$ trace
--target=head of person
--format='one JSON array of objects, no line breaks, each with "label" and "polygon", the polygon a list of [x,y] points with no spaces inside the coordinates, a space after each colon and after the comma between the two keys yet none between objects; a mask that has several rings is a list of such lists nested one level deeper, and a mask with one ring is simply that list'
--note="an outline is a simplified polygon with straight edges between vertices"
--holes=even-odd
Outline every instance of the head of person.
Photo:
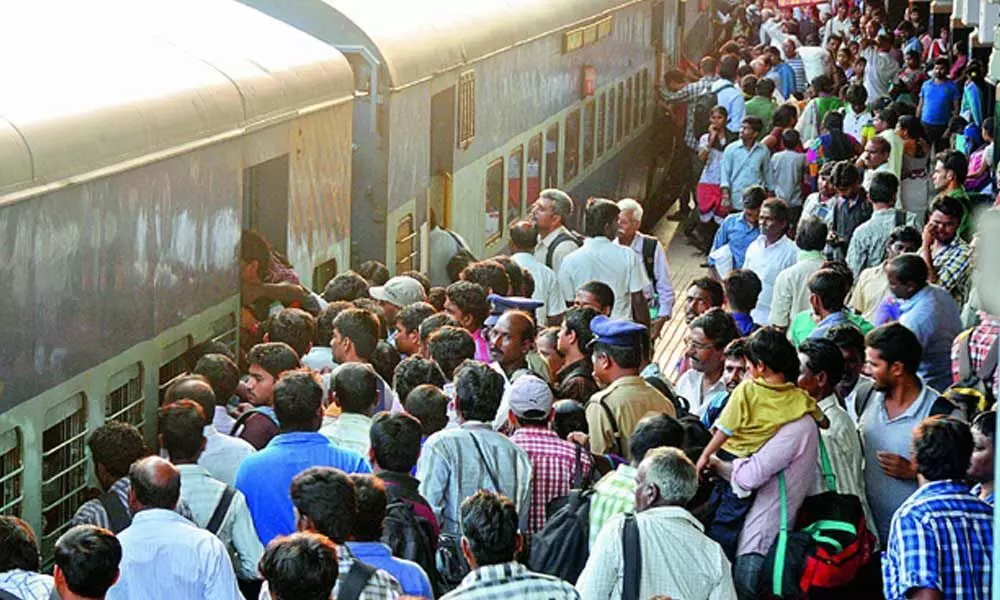
[{"label": "head of person", "polygon": [[446,326],[433,333],[427,343],[430,358],[440,367],[446,379],[450,381],[459,365],[466,360],[474,358],[476,349],[474,340],[467,330],[458,327]]},{"label": "head of person", "polygon": [[481,490],[462,502],[460,509],[460,519],[462,526],[461,549],[471,569],[513,561],[521,548],[523,541],[518,529],[518,516],[514,503],[506,497],[490,491]]},{"label": "head of person", "polygon": [[434,307],[426,302],[416,302],[403,308],[397,313],[395,323],[396,334],[395,345],[401,354],[412,356],[420,354],[421,350],[421,343],[419,329],[424,320],[436,314]]},{"label": "head of person", "polygon": [[57,540],[54,551],[54,570],[53,575],[57,592],[62,600],[81,599],[97,599],[104,598],[108,590],[118,580],[122,551],[121,545],[115,535],[108,530],[91,525],[79,525],[70,529]]},{"label": "head of person", "polygon": [[449,326],[461,328],[461,324],[447,313],[440,311],[421,321],[419,328],[420,344],[421,354],[426,358],[430,357],[428,345],[430,336],[444,326]]},{"label": "head of person", "polygon": [[405,403],[411,391],[419,385],[430,384],[439,388],[443,387],[447,380],[439,365],[434,361],[418,356],[410,356],[399,363],[393,373],[392,382],[393,388],[400,400]]},{"label": "head of person", "polygon": [[509,412],[507,417],[512,426],[516,428],[531,427],[548,428],[554,415],[553,410],[555,399],[550,386],[541,378],[532,374],[525,374],[514,381],[509,387]]},{"label": "head of person", "polygon": [[369,260],[362,263],[358,269],[358,273],[367,280],[370,286],[382,286],[389,280],[390,276],[388,269],[382,262],[375,260]]},{"label": "head of person", "polygon": [[799,362],[795,348],[783,333],[775,327],[767,326],[754,331],[747,339],[747,352],[749,360],[749,369],[752,376],[756,378],[764,378],[768,373],[782,376],[785,382],[794,382],[798,380],[799,372]]},{"label": "head of person", "polygon": [[408,306],[424,301],[426,297],[423,285],[417,280],[407,276],[397,276],[389,279],[384,285],[370,287],[369,292],[370,296],[377,301],[385,314],[388,324],[393,325],[400,310]]},{"label": "head of person", "polygon": [[15,516],[0,515],[0,547],[0,573],[16,570],[32,572],[38,572],[40,568],[40,559],[38,543],[33,530],[26,522]]},{"label": "head of person", "polygon": [[469,360],[461,364],[456,371],[455,380],[455,405],[461,421],[477,421],[490,424],[496,417],[504,391],[504,378],[498,372],[481,362]]},{"label": "head of person", "polygon": [[867,106],[868,96],[866,88],[862,85],[857,84],[853,84],[848,87],[846,94],[846,99],[856,114],[857,113],[861,113],[865,111]]},{"label": "head of person", "polygon": [[500,263],[494,260],[484,260],[472,263],[464,268],[460,274],[460,280],[477,284],[489,294],[497,294],[505,297],[510,294],[511,283],[506,271]]},{"label": "head of person", "polygon": [[849,161],[843,161],[836,164],[831,175],[831,182],[839,197],[845,199],[855,199],[861,186],[861,176],[856,166]]},{"label": "head of person", "polygon": [[777,107],[772,117],[772,126],[784,129],[791,128],[795,126],[797,122],[798,114],[796,107],[789,104],[784,104]]},{"label": "head of person", "polygon": [[826,162],[820,169],[818,177],[818,189],[821,199],[828,199],[833,198],[836,194],[836,189],[832,183],[832,174],[836,163],[830,162]]},{"label": "head of person", "polygon": [[322,534],[337,544],[343,544],[350,537],[357,514],[357,499],[355,485],[348,475],[337,469],[329,467],[312,467],[301,472],[293,478],[290,488],[290,494],[297,516],[297,530],[302,531],[310,531]]},{"label": "head of person", "polygon": [[964,184],[968,171],[968,160],[963,153],[953,149],[947,149],[935,155],[935,165],[932,174],[932,181],[935,188],[938,192],[961,188]]},{"label": "head of person", "polygon": [[259,564],[260,573],[267,582],[270,595],[274,600],[329,600],[339,575],[339,566],[337,549],[333,542],[324,535],[313,532],[298,532],[291,535],[276,538],[267,545]]},{"label": "head of person", "polygon": [[757,87],[759,81],[757,73],[762,75],[766,72],[767,68],[765,61],[761,59],[757,59],[751,62],[750,66],[754,73],[749,73],[743,76],[740,82],[740,87],[744,94],[744,96],[751,97],[755,95]]},{"label": "head of person", "polygon": [[931,205],[928,226],[935,241],[944,245],[950,244],[957,236],[958,229],[965,215],[965,207],[960,199],[952,196],[942,195],[935,199]]},{"label": "head of person", "polygon": [[593,334],[590,328],[591,321],[600,313],[596,310],[588,306],[570,308],[565,312],[563,321],[559,329],[557,348],[566,357],[590,356],[590,343],[593,338]]},{"label": "head of person", "polygon": [[558,189],[550,188],[542,191],[539,196],[531,206],[530,217],[535,224],[540,235],[545,235],[565,225],[573,211],[573,202],[569,195]]},{"label": "head of person", "polygon": [[939,81],[943,81],[947,79],[950,68],[950,62],[948,58],[942,56],[934,60],[932,72],[934,79]]},{"label": "head of person", "polygon": [[617,237],[625,244],[631,243],[634,238],[639,231],[642,221],[644,213],[642,205],[632,198],[626,198],[616,203],[619,209]]},{"label": "head of person", "polygon": [[393,344],[386,340],[379,340],[371,357],[370,362],[375,371],[384,381],[388,382],[392,380],[395,369],[401,361],[401,357],[400,353]]},{"label": "head of person", "polygon": [[747,187],[744,191],[743,198],[744,206],[742,212],[743,217],[751,226],[758,227],[760,214],[763,206],[768,197],[767,191],[761,186],[755,185]]},{"label": "head of person", "polygon": [[614,239],[618,231],[618,221],[620,210],[614,202],[601,198],[590,198],[587,203],[585,211],[585,217],[584,232],[588,237]]},{"label": "head of person", "polygon": [[538,228],[532,220],[517,220],[511,224],[509,228],[509,237],[511,249],[513,253],[523,252],[532,253],[537,243],[538,233]]},{"label": "head of person", "polygon": [[704,56],[699,63],[700,70],[703,77],[707,77],[714,76],[718,69],[718,62],[715,57],[709,56]]},{"label": "head of person", "polygon": [[875,127],[876,131],[880,133],[886,130],[894,130],[898,124],[899,114],[894,107],[889,106],[875,112],[873,119],[873,124]]},{"label": "head of person", "polygon": [[274,410],[282,432],[317,432],[322,422],[323,410],[323,390],[316,375],[309,371],[303,370],[284,373],[275,386],[274,393]]},{"label": "head of person", "polygon": [[726,54],[720,61],[719,70],[719,76],[723,79],[733,82],[735,82],[739,75],[739,65],[740,59],[736,56]]},{"label": "head of person", "polygon": [[333,322],[342,311],[355,307],[353,303],[345,301],[330,302],[324,309],[323,307],[316,319],[316,326],[315,335],[313,341],[313,347],[320,347],[329,348],[333,337]]},{"label": "head of person", "polygon": [[129,504],[133,514],[148,509],[157,509],[174,510],[180,498],[181,479],[178,469],[168,461],[158,456],[148,456],[133,463],[129,469],[129,479],[131,487],[129,493]]},{"label": "head of person", "polygon": [[[799,147],[801,141],[801,137],[798,131],[794,129],[787,129],[781,133],[782,145],[787,149],[793,149]],[[774,83],[769,80],[765,80],[772,84]]]},{"label": "head of person", "polygon": [[805,391],[817,401],[821,400],[833,394],[838,383],[844,378],[844,359],[842,353],[835,343],[825,338],[805,340],[798,348],[801,370],[797,383],[798,387]]},{"label": "head of person", "polygon": [[763,123],[759,117],[751,116],[744,117],[740,127],[739,136],[741,141],[746,145],[753,144],[759,138],[763,128]]},{"label": "head of person", "polygon": [[563,367],[565,356],[559,351],[558,344],[560,327],[548,327],[538,332],[535,338],[535,346],[538,353],[549,367],[550,373],[555,374]]},{"label": "head of person", "polygon": [[840,35],[836,34],[831,34],[827,39],[825,47],[830,56],[836,56],[842,42],[843,41]]},{"label": "head of person", "polygon": [[722,380],[728,392],[732,392],[743,380],[749,369],[746,338],[738,338],[733,340],[727,345],[723,351],[724,360],[723,367]]},{"label": "head of person", "polygon": [[823,250],[825,246],[828,233],[828,227],[826,223],[820,219],[815,217],[805,217],[800,223],[796,231],[795,241],[798,248],[803,251],[807,251],[818,252]]},{"label": "head of person", "polygon": [[419,420],[422,432],[425,437],[445,428],[449,421],[447,410],[450,399],[439,387],[429,384],[421,384],[414,388],[406,398],[404,404],[408,413]]},{"label": "head of person", "polygon": [[614,305],[615,299],[614,293],[611,287],[605,283],[597,280],[593,280],[585,283],[576,291],[574,302],[574,307],[588,307],[606,316],[610,315]]},{"label": "head of person", "polygon": [[886,272],[890,291],[897,299],[906,300],[912,297],[926,286],[928,282],[929,271],[927,265],[920,256],[913,254],[902,254],[889,261]]},{"label": "head of person", "polygon": [[176,379],[168,388],[164,396],[164,404],[169,404],[182,399],[192,400],[198,404],[204,417],[204,424],[206,425],[212,422],[213,415],[215,411],[216,399],[213,389],[208,379],[200,375],[185,375]]},{"label": "head of person", "polygon": [[973,439],[973,449],[967,476],[971,482],[984,484],[993,484],[995,475],[994,464],[995,446],[996,414],[995,410],[990,410],[981,413],[974,418],[971,428]]},{"label": "head of person", "polygon": [[575,400],[569,399],[556,401],[553,405],[553,414],[552,427],[559,437],[564,440],[568,438],[569,434],[576,432],[588,433],[589,427],[586,416],[586,412],[583,404]]},{"label": "head of person", "polygon": [[725,301],[725,292],[722,284],[712,278],[704,277],[693,281],[686,291],[685,300],[685,319],[688,324],[711,308],[716,307],[722,307]]},{"label": "head of person", "polygon": [[721,131],[723,131],[728,120],[728,111],[724,106],[718,105],[713,107],[709,116],[709,125]]},{"label": "head of person", "polygon": [[380,325],[377,317],[371,311],[360,308],[353,308],[342,311],[334,320],[332,325],[333,333],[331,341],[331,347],[334,359],[339,364],[354,362],[370,362],[380,337]]},{"label": "head of person", "polygon": [[[891,146],[887,139],[877,136],[870,139],[866,144],[865,151],[868,158],[868,162],[869,168],[876,168],[888,162],[889,157],[891,150]],[[895,180],[895,189],[898,188],[898,181],[893,173],[887,172],[875,173],[875,177],[882,175],[891,175]],[[868,192],[871,194],[871,187]],[[894,188],[893,194],[896,193]]]},{"label": "head of person", "polygon": [[218,402],[225,404],[234,395],[240,380],[239,368],[233,360],[226,355],[213,353],[205,355],[198,359],[192,373],[203,377],[209,384],[213,393],[213,398]]},{"label": "head of person", "polygon": [[164,449],[172,462],[176,464],[188,464],[196,462],[198,458],[204,450],[206,439],[203,433],[204,423],[204,414],[200,406],[192,400],[182,399],[165,405],[158,410],[158,438],[160,447]]},{"label": "head of person", "polygon": [[245,282],[260,283],[266,279],[272,267],[272,250],[269,243],[257,232],[250,230],[244,230],[241,235],[240,254],[241,280]]},{"label": "head of person", "polygon": [[311,349],[316,327],[316,321],[314,317],[305,311],[297,308],[285,308],[269,317],[264,326],[265,332],[264,342],[282,342],[288,344],[296,353],[300,357],[306,355]]},{"label": "head of person", "polygon": [[969,468],[974,446],[972,431],[967,423],[955,417],[939,415],[925,419],[914,430],[912,440],[912,454],[918,477],[918,482],[925,483],[947,480],[963,481]]},{"label": "head of person", "polygon": [[850,288],[851,282],[835,269],[820,269],[812,274],[808,279],[807,286],[809,293],[809,302],[814,315],[824,315],[844,310],[845,301]]},{"label": "head of person", "polygon": [[698,474],[694,464],[681,449],[674,447],[659,447],[649,451],[638,466],[636,478],[635,503],[637,512],[660,506],[674,506],[683,507],[687,505],[698,491]]},{"label": "head of person", "polygon": [[[916,116],[908,114],[901,114],[898,119],[895,131],[904,141],[911,140],[920,140],[927,141],[927,134],[920,120]],[[898,112],[904,107],[904,103],[900,103],[895,107]],[[877,140],[883,138],[873,138]]]},{"label": "head of person", "polygon": [[766,200],[760,210],[759,223],[761,233],[767,239],[768,243],[773,243],[777,241],[787,233],[789,227],[790,215],[790,209],[787,203],[777,198],[771,198]]},{"label": "head of person", "polygon": [[[819,96],[827,96],[833,94],[834,90],[833,79],[824,74],[820,74],[811,81],[811,84],[815,92]],[[835,56],[835,51],[830,55]]]},{"label": "head of person", "polygon": [[844,398],[854,389],[863,370],[865,359],[865,337],[858,328],[852,324],[841,324],[831,328],[826,332],[825,337],[836,345],[840,352],[843,359],[843,376],[837,384],[837,390]]},{"label": "head of person", "polygon": [[378,396],[378,389],[377,376],[372,366],[362,363],[347,363],[338,366],[331,375],[330,390],[332,400],[344,413],[365,415],[367,416],[371,414]]},{"label": "head of person", "polygon": [[388,504],[385,486],[381,479],[369,474],[352,474],[350,477],[355,487],[358,511],[352,530],[353,539],[360,542],[377,542],[381,540],[386,510]]},{"label": "head of person", "polygon": [[324,289],[322,296],[328,302],[334,302],[341,301],[352,302],[357,299],[368,297],[369,282],[357,272],[353,271],[347,271],[338,274],[328,282]]},{"label": "head of person", "polygon": [[[594,337],[592,355],[594,379],[603,387],[609,385],[621,377],[638,374],[646,357],[649,345],[648,331],[644,326],[623,320],[611,320],[601,316],[592,321],[591,326]],[[602,329],[597,329],[600,321]]]},{"label": "head of person", "polygon": [[300,358],[297,354],[289,345],[279,342],[271,342],[254,345],[249,351],[247,357],[249,378],[247,384],[253,404],[260,406],[270,406],[273,402],[274,386],[282,373],[300,368]]},{"label": "head of person", "polygon": [[384,410],[373,417],[370,432],[370,446],[368,458],[376,471],[389,471],[399,473],[409,473],[416,464],[420,452],[423,435],[421,423],[415,416],[407,413],[392,413]]},{"label": "head of person", "polygon": [[629,449],[632,455],[632,466],[638,466],[652,449],[663,447],[674,447],[679,448],[685,446],[685,430],[683,425],[676,419],[664,413],[645,415],[637,424],[629,440]]},{"label": "head of person", "polygon": [[853,73],[856,80],[860,80],[864,78],[864,74],[867,66],[867,59],[862,56],[855,56],[853,64]]},{"label": "head of person", "polygon": [[912,253],[916,252],[920,249],[922,242],[921,232],[915,227],[908,225],[903,225],[894,228],[890,233],[886,248],[886,256],[888,261],[904,253]]},{"label": "head of person", "polygon": [[689,330],[686,340],[685,356],[689,359],[691,368],[699,372],[713,374],[721,374],[725,360],[724,353],[725,348],[734,340],[740,337],[735,322],[731,316],[720,308],[712,308],[692,321],[689,325]]},{"label": "head of person", "polygon": [[523,311],[507,311],[502,314],[489,332],[490,353],[493,360],[506,370],[512,371],[525,363],[528,352],[533,348],[534,342],[535,327],[532,317]]},{"label": "head of person", "polygon": [[482,327],[490,312],[490,306],[487,296],[486,288],[469,281],[458,281],[449,285],[446,290],[445,311],[457,321],[469,332],[474,332]]},{"label": "head of person", "polygon": [[916,335],[906,327],[898,323],[891,323],[879,327],[868,333],[865,339],[865,356],[864,373],[874,381],[874,389],[888,393],[907,380],[917,380],[917,373],[922,357],[923,350]]},{"label": "head of person", "polygon": [[526,277],[530,277],[530,272],[524,269],[512,260],[509,256],[503,255],[498,255],[489,260],[502,266],[508,278],[509,284],[509,294],[516,296],[530,297],[533,292],[534,287],[533,278],[530,286],[530,291],[525,292],[527,285]]},{"label": "head of person", "polygon": [[96,476],[102,488],[107,490],[118,480],[128,475],[130,466],[138,460],[152,454],[141,433],[135,426],[118,421],[107,421],[91,433],[86,442],[94,464]]},{"label": "head of person", "polygon": [[843,133],[844,121],[844,117],[842,113],[834,111],[830,111],[825,115],[822,124],[822,129],[827,132],[839,135]]},{"label": "head of person", "polygon": [[798,53],[798,45],[794,39],[789,37],[782,44],[782,50],[784,54],[787,59],[791,59],[796,57]]}]

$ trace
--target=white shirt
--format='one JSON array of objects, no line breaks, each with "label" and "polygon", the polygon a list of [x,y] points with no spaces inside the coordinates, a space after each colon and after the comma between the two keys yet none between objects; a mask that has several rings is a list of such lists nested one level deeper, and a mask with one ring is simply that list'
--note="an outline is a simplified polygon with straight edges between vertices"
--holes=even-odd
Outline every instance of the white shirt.
[{"label": "white shirt", "polygon": [[[254,526],[245,496],[237,490],[218,530],[217,535],[230,551],[233,564],[240,577],[244,579],[255,579],[259,577],[257,567],[264,550]],[[181,496],[188,504],[199,527],[207,527],[227,485],[213,477],[207,470],[198,465],[177,465],[181,478]]]},{"label": "white shirt", "polygon": [[0,573],[0,590],[10,593],[23,600],[51,600],[55,587],[54,580],[52,576],[30,571],[14,569]]},{"label": "white shirt", "polygon": [[[669,319],[672,314],[675,298],[669,271],[669,266],[662,243],[657,240],[654,252],[653,274],[656,282],[651,282],[644,287],[643,292],[652,308],[655,294],[658,304],[658,315]],[[646,271],[642,252],[644,239],[653,237],[637,233],[629,246],[640,260],[640,264],[644,272]],[[616,239],[616,244],[624,247],[620,240]]]},{"label": "white shirt", "polygon": [[796,315],[805,310],[810,310],[809,297],[807,282],[810,276],[819,269],[825,260],[821,252],[799,252],[796,263],[780,272],[775,281],[769,318],[769,324],[787,328]]},{"label": "white shirt", "polygon": [[605,237],[587,238],[583,246],[568,255],[557,273],[564,297],[572,298],[581,286],[591,280],[598,280],[610,286],[615,296],[611,318],[632,319],[631,294],[642,292],[649,282],[639,258],[633,251],[615,244]]},{"label": "white shirt", "polygon": [[[635,516],[640,540],[641,556],[639,598],[650,598],[661,595],[688,600],[735,600],[736,596],[730,563],[719,545],[704,534],[702,525],[683,508],[672,506],[649,508]],[[610,519],[602,528],[576,586],[583,600],[609,600],[621,597],[624,574],[624,554],[622,537],[625,515],[619,514]]]},{"label": "white shirt", "polygon": [[701,393],[705,374],[692,368],[684,372],[676,381],[675,390],[678,395],[688,400],[690,407],[690,412],[699,416],[703,414],[709,400],[717,393],[726,393],[726,388],[721,375],[718,380],[709,387],[705,394]]},{"label": "white shirt", "polygon": [[228,414],[227,407],[221,404],[217,404],[214,411],[212,424],[218,432],[227,435],[231,432],[236,420]]},{"label": "white shirt", "polygon": [[761,279],[762,290],[759,296],[756,308],[750,313],[754,323],[765,324],[769,322],[770,310],[775,284],[779,274],[785,269],[797,263],[798,249],[795,243],[786,236],[782,235],[778,240],[770,245],[766,245],[766,237],[762,234],[748,247],[743,268],[753,271]]},{"label": "white shirt", "polygon": [[513,262],[530,273],[534,281],[533,299],[543,302],[544,304],[536,310],[536,323],[540,328],[547,326],[548,317],[556,317],[563,314],[566,309],[566,302],[573,299],[563,297],[555,272],[531,254],[524,252],[517,252],[510,257]]},{"label": "white shirt", "polygon": [[197,461],[199,465],[203,467],[215,478],[226,484],[233,485],[235,481],[235,474],[244,458],[257,451],[248,441],[220,433],[212,423],[203,427],[203,434],[206,439],[205,449]]},{"label": "white shirt", "polygon": [[170,600],[182,598],[186,600],[242,600],[233,568],[225,545],[214,535],[196,526],[173,511],[164,509],[147,509],[135,514],[131,525],[117,536],[122,547],[119,581],[106,594],[107,600]]},{"label": "white shirt", "polygon": [[321,374],[329,373],[335,369],[337,365],[333,358],[332,348],[327,346],[318,346],[314,345],[307,354],[302,357],[301,362],[304,367],[307,367]]},{"label": "white shirt", "polygon": [[355,451],[367,458],[370,446],[370,431],[372,419],[368,416],[354,413],[341,413],[337,418],[324,417],[324,423],[318,432],[329,438],[337,448]]},{"label": "white shirt", "polygon": [[[537,261],[547,266],[546,261],[549,247],[561,233],[569,233],[569,231],[565,226],[561,226],[543,237],[539,235],[539,240],[534,252],[534,256]],[[553,252],[551,269],[556,273],[559,273],[562,262],[567,256],[578,248],[577,243],[566,240],[560,243]]]}]

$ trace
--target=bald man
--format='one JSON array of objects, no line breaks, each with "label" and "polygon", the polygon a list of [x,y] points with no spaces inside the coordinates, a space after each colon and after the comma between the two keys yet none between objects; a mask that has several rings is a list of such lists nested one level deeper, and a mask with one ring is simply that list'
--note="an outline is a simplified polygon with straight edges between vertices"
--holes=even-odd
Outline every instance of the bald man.
[{"label": "bald man", "polygon": [[168,598],[242,600],[227,548],[215,535],[199,528],[173,511],[180,498],[180,473],[170,462],[156,455],[134,462],[129,471],[130,484],[129,503],[134,515],[131,525],[117,536],[122,546],[121,576],[105,597],[109,600],[125,600],[137,598]]}]

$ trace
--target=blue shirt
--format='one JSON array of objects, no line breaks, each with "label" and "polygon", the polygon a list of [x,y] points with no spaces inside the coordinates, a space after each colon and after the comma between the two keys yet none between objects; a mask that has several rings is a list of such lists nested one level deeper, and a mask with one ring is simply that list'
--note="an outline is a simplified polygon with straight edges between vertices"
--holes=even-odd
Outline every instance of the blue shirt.
[{"label": "blue shirt", "polygon": [[296,531],[294,509],[290,496],[290,486],[294,477],[304,470],[314,466],[333,467],[348,473],[370,473],[371,469],[366,460],[356,452],[338,448],[325,436],[317,432],[290,432],[280,434],[273,438],[264,449],[245,458],[237,471],[235,486],[246,498],[258,537],[265,546],[277,536],[290,534]]},{"label": "blue shirt", "polygon": [[[750,224],[744,217],[742,213],[736,213],[726,217],[716,233],[713,243],[712,250],[716,250],[724,245],[728,244],[733,257],[733,268],[737,269],[743,266],[747,249],[753,241],[759,237],[760,231],[758,226]],[[709,264],[714,264],[713,260],[709,258]]]},{"label": "blue shirt", "polygon": [[949,292],[937,285],[929,284],[908,299],[900,301],[899,306],[900,312],[899,323],[905,326],[915,334],[923,349],[922,359],[917,373],[927,385],[939,391],[943,391],[952,383],[951,362],[951,349],[953,341],[962,330],[962,324],[959,306]]},{"label": "blue shirt", "polygon": [[728,80],[720,79],[712,83],[710,90],[716,93],[716,97],[719,105],[723,106],[728,110],[727,126],[727,130],[733,133],[738,133],[743,119],[745,115],[745,98],[742,92],[737,85]]},{"label": "blue shirt", "polygon": [[952,81],[948,80],[939,83],[934,78],[925,82],[921,88],[920,95],[923,102],[920,118],[924,123],[941,126],[948,124],[956,101],[959,97],[958,87]]},{"label": "blue shirt", "polygon": [[736,311],[730,313],[734,320],[737,327],[737,329],[741,336],[747,336],[754,331],[754,324],[753,320],[749,314]]},{"label": "blue shirt", "polygon": [[729,190],[731,204],[734,210],[743,210],[743,194],[746,188],[755,185],[759,185],[766,188],[770,187],[770,152],[759,142],[755,143],[748,149],[741,140],[736,140],[728,145],[723,152],[720,180],[720,187]]},{"label": "blue shirt", "polygon": [[372,567],[386,571],[398,581],[405,595],[415,596],[427,598],[434,598],[434,594],[428,577],[420,565],[414,562],[397,558],[392,555],[389,547],[379,542],[347,542],[347,546],[356,559]]},{"label": "blue shirt", "polygon": [[808,339],[816,339],[823,338],[828,330],[840,324],[852,324],[849,319],[845,310],[841,310],[830,314],[825,317],[817,324],[815,329],[809,334]]},{"label": "blue shirt", "polygon": [[780,62],[774,69],[780,77],[780,82],[779,91],[784,98],[789,99],[796,91],[796,84],[795,73],[791,66],[784,62]]},{"label": "blue shirt", "polygon": [[945,598],[961,598],[967,600],[990,599],[991,575],[991,560],[993,548],[992,507],[970,494],[968,486],[952,479],[927,483],[903,503],[893,517],[882,565],[885,597],[889,600],[903,600],[913,591],[924,588],[939,590]]}]

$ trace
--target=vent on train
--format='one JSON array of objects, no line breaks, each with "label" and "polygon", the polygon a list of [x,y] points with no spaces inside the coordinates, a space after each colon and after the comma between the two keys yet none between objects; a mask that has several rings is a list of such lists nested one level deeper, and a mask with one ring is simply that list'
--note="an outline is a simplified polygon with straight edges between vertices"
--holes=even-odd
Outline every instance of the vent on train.
[{"label": "vent on train", "polygon": [[144,416],[144,398],[142,380],[142,368],[140,364],[130,366],[111,377],[109,384],[112,389],[107,395],[105,401],[105,421],[115,420],[131,424],[142,430],[145,421]]},{"label": "vent on train", "polygon": [[22,438],[19,430],[15,428],[0,434],[0,515],[20,516],[23,497],[23,474],[24,470],[22,456]]},{"label": "vent on train", "polygon": [[42,435],[42,556],[51,556],[55,541],[69,526],[69,522],[84,499],[88,461],[85,442],[87,420],[85,397],[81,392],[49,410],[45,418],[45,428]]}]

